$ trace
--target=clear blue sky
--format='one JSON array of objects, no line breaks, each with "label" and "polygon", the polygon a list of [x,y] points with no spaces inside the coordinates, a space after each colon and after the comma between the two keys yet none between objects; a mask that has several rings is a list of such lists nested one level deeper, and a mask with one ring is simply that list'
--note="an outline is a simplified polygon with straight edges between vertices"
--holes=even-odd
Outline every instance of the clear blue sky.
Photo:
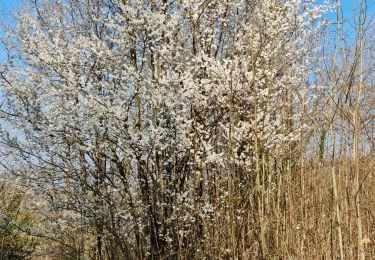
[{"label": "clear blue sky", "polygon": [[[21,1],[19,0],[0,0],[0,37],[2,34],[2,28],[4,24],[8,24],[11,20],[11,14],[15,8]],[[3,61],[4,57],[4,50],[2,46],[0,46],[0,62]]]},{"label": "clear blue sky", "polygon": [[3,23],[4,18],[5,19],[7,19],[7,15],[8,17],[14,7],[21,1],[17,0],[0,0],[0,16]]}]

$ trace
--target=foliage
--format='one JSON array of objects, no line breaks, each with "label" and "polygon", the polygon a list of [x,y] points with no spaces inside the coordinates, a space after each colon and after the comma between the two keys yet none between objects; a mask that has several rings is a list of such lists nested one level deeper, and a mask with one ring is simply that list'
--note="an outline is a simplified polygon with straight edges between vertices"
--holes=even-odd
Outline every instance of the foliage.
[{"label": "foliage", "polygon": [[29,227],[31,220],[29,214],[22,211],[22,202],[24,199],[22,195],[18,194],[11,194],[6,189],[3,183],[1,188],[0,221],[0,259],[12,260],[31,259],[31,256],[35,249],[35,241],[31,238],[22,232],[23,229],[27,229]]}]

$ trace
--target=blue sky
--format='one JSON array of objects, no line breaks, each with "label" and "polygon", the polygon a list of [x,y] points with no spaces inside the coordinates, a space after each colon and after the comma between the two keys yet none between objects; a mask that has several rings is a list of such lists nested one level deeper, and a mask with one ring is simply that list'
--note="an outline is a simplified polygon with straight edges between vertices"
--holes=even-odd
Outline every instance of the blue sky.
[{"label": "blue sky", "polygon": [[3,23],[3,19],[7,19],[7,16],[9,16],[11,11],[12,11],[17,4],[17,3],[21,2],[18,0],[0,0],[0,16]]},{"label": "blue sky", "polygon": [[[0,0],[0,37],[2,34],[2,26],[5,24],[9,23],[9,22],[11,19],[11,14],[16,7],[20,2],[20,0]],[[0,46],[0,62],[3,61],[4,57],[4,50],[2,46]]]}]

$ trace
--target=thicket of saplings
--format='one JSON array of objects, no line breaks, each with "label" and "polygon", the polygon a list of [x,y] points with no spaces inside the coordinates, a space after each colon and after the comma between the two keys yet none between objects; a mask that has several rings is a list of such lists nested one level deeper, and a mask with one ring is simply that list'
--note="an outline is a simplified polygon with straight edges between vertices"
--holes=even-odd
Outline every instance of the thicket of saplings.
[{"label": "thicket of saplings", "polygon": [[354,8],[353,27],[348,27],[338,3],[320,5],[314,2],[269,0],[259,1],[116,0],[68,1],[47,0],[31,2],[14,14],[14,23],[0,38],[7,56],[0,66],[1,105],[0,110],[1,173],[0,200],[0,259],[309,259],[371,259],[375,257],[374,105],[375,101],[371,52],[373,42],[366,0],[358,1]]}]

